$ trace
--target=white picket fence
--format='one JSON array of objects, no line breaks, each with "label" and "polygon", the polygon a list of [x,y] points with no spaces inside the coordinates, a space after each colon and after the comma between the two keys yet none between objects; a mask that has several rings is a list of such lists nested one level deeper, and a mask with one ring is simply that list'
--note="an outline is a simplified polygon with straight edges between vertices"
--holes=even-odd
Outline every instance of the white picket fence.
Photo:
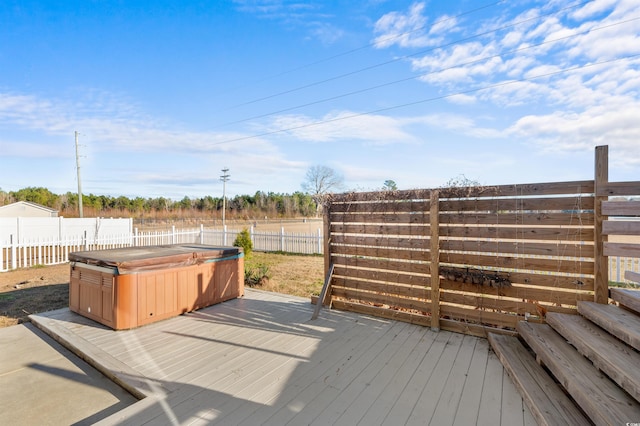
[{"label": "white picket fence", "polygon": [[[13,269],[30,267],[38,265],[50,265],[68,262],[68,255],[73,252],[128,247],[136,247],[175,244],[192,244],[196,243],[217,246],[231,246],[235,240],[240,230],[230,229],[206,229],[201,225],[200,228],[184,229],[178,230],[174,226],[171,230],[140,232],[136,229],[130,234],[126,234],[96,237],[87,233],[80,236],[71,236],[56,239],[52,238],[42,239],[0,242],[0,272],[5,272]],[[283,252],[301,254],[323,254],[323,236],[320,228],[316,234],[309,234],[285,232],[283,227],[279,232],[257,232],[252,228],[249,229],[254,251]]]}]

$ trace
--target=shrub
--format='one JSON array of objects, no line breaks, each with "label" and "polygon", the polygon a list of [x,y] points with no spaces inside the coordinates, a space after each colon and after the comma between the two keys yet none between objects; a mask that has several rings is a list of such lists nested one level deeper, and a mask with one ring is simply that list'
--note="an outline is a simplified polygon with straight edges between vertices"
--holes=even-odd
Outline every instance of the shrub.
[{"label": "shrub", "polygon": [[237,236],[232,246],[239,247],[243,247],[245,257],[249,257],[251,253],[253,248],[252,243],[248,229],[244,228]]},{"label": "shrub", "polygon": [[270,277],[269,266],[262,264],[257,264],[257,265],[250,267],[245,268],[245,285],[252,287],[257,286],[261,286],[267,283]]}]

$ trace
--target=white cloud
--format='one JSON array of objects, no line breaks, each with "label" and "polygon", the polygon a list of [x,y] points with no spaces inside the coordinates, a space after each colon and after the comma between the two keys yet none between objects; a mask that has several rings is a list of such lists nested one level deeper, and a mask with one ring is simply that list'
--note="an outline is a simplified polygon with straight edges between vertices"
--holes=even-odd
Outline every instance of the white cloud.
[{"label": "white cloud", "polygon": [[[391,12],[381,17],[375,24],[374,31],[378,35],[374,40],[376,48],[385,48],[396,44],[402,47],[416,47],[429,45],[429,39],[425,34],[425,28],[427,20],[423,14],[425,7],[425,3],[414,3],[406,13],[396,12]],[[443,22],[440,28],[445,28]]]},{"label": "white cloud", "polygon": [[402,128],[403,122],[388,116],[369,114],[360,114],[349,111],[331,112],[318,119],[303,115],[286,115],[275,118],[270,127],[270,131],[285,132],[290,136],[298,140],[316,142],[344,141],[348,140],[365,142],[378,145],[391,144],[401,142],[414,142],[416,138]]}]

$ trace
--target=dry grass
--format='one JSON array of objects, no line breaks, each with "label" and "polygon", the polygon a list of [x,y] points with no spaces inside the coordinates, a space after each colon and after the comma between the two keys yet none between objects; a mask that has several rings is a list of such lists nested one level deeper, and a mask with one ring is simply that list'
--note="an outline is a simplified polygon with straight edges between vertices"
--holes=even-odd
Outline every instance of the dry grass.
[{"label": "dry grass", "polygon": [[267,253],[253,252],[250,258],[245,260],[245,272],[250,273],[261,270],[266,270],[267,279],[256,287],[264,290],[305,297],[320,293],[323,283],[323,271],[324,263],[322,256],[305,256]]}]

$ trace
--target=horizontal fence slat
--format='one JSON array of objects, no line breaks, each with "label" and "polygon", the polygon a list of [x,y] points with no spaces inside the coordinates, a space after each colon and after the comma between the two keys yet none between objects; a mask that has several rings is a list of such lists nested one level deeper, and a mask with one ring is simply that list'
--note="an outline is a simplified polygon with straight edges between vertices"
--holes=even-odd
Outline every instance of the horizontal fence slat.
[{"label": "horizontal fence slat", "polygon": [[389,259],[379,259],[365,258],[357,256],[338,256],[332,255],[331,259],[331,263],[345,267],[366,268],[370,269],[395,271],[399,270],[405,273],[412,273],[424,275],[430,275],[430,264],[426,262],[412,261],[404,261]]},{"label": "horizontal fence slat", "polygon": [[351,246],[343,245],[337,245],[331,244],[331,253],[337,255],[348,255],[363,256],[373,258],[377,258],[383,261],[387,259],[403,260],[430,261],[430,253],[427,251],[403,249],[380,248],[372,247]]},{"label": "horizontal fence slat", "polygon": [[331,235],[332,244],[341,245],[363,246],[386,247],[409,249],[416,249],[427,250],[430,246],[430,238],[407,238],[388,236],[357,236]]},{"label": "horizontal fence slat", "polygon": [[503,226],[459,226],[451,225],[449,226],[439,226],[440,237],[478,238],[491,238],[505,240],[538,240],[590,242],[594,241],[594,233],[592,228],[543,227]]},{"label": "horizontal fence slat", "polygon": [[439,203],[439,208],[441,212],[494,212],[507,211],[511,212],[515,211],[519,212],[536,211],[553,211],[594,210],[594,197],[590,195],[583,197],[579,196],[551,198],[505,198],[483,199],[457,200],[447,200]]},{"label": "horizontal fence slat", "polygon": [[345,268],[338,265],[334,265],[334,276],[346,276],[362,280],[383,282],[395,284],[403,284],[424,287],[430,285],[430,277],[426,276],[407,274],[396,272],[390,272],[386,271],[365,269]]},{"label": "horizontal fence slat", "polygon": [[602,214],[606,216],[640,216],[640,201],[604,201],[602,204]]},{"label": "horizontal fence slat", "polygon": [[401,224],[397,225],[379,225],[357,224],[352,224],[332,223],[330,231],[333,234],[341,234],[393,235],[430,236],[430,227],[422,224],[406,225]]},{"label": "horizontal fence slat", "polygon": [[627,257],[640,258],[640,244],[624,243],[604,242],[604,256],[612,256]]},{"label": "horizontal fence slat", "polygon": [[411,200],[399,202],[389,201],[381,201],[376,200],[368,202],[346,202],[333,204],[331,210],[334,213],[369,213],[374,212],[379,213],[386,212],[390,213],[411,212],[428,212],[430,208],[430,203],[428,200],[416,201]]},{"label": "horizontal fence slat", "polygon": [[598,193],[595,195],[602,196],[636,196],[640,195],[640,181],[631,181],[627,182],[610,182],[602,185],[598,187]]},{"label": "horizontal fence slat", "polygon": [[541,213],[496,213],[492,214],[486,213],[444,213],[440,214],[439,219],[441,224],[471,225],[519,225],[542,226],[592,226],[594,223],[594,213]]},{"label": "horizontal fence slat", "polygon": [[472,268],[476,266],[483,267],[498,268],[522,271],[536,271],[559,272],[571,274],[586,274],[591,275],[594,271],[594,265],[593,260],[589,261],[582,261],[574,259],[537,258],[509,256],[471,255],[462,253],[440,252],[440,265],[449,264],[465,265]]},{"label": "horizontal fence slat", "polygon": [[640,235],[640,221],[616,221],[608,220],[603,222],[603,234],[608,235]]},{"label": "horizontal fence slat", "polygon": [[586,257],[593,258],[594,253],[594,249],[593,245],[585,245],[577,243],[559,243],[521,242],[508,242],[496,240],[494,241],[472,240],[445,240],[441,242],[441,250],[447,251],[450,250],[457,251],[474,252],[470,255],[480,252],[499,254],[508,254],[550,256],[569,257]]}]

